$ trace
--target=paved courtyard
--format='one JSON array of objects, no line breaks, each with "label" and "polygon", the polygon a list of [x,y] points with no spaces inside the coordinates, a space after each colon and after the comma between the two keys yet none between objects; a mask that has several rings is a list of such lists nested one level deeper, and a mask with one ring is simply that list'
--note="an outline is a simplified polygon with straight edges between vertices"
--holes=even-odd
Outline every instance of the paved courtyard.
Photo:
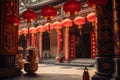
[{"label": "paved courtyard", "polygon": [[[0,79],[1,80],[82,80],[83,71],[84,67],[76,66],[67,66],[61,65],[47,64],[39,64],[39,68],[35,75],[30,76],[26,76],[26,71],[25,73],[23,68],[22,72],[24,73],[19,77],[6,79]],[[95,72],[95,67],[88,67],[90,76],[93,76]]]}]

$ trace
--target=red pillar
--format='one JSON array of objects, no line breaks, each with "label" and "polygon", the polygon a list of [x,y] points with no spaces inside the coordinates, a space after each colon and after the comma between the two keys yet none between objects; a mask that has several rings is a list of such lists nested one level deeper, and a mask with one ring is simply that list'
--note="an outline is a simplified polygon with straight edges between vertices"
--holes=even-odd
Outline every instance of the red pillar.
[{"label": "red pillar", "polygon": [[35,33],[32,33],[31,38],[31,46],[34,46],[35,48],[36,44],[36,38]]},{"label": "red pillar", "polygon": [[18,52],[18,26],[14,26],[10,24],[7,21],[7,17],[5,17],[11,14],[18,15],[19,15],[19,1],[17,0],[0,0],[0,77],[5,77],[3,78],[7,77],[18,76],[20,75],[20,67],[19,69],[17,65],[16,67],[16,55]]},{"label": "red pillar", "polygon": [[75,34],[70,34],[70,58],[75,59],[76,57],[76,49],[75,38]]},{"label": "red pillar", "polygon": [[39,58],[40,60],[43,59],[43,53],[42,40],[42,32],[40,32],[39,35],[39,48],[38,46],[39,50]]},{"label": "red pillar", "polygon": [[95,58],[96,56],[96,33],[95,32],[91,32],[90,34],[90,38],[91,48],[91,58]]},{"label": "red pillar", "polygon": [[69,63],[70,59],[70,48],[69,50],[70,46],[70,41],[69,37],[70,37],[69,29],[66,27],[64,31],[64,53],[65,61],[68,61]]}]

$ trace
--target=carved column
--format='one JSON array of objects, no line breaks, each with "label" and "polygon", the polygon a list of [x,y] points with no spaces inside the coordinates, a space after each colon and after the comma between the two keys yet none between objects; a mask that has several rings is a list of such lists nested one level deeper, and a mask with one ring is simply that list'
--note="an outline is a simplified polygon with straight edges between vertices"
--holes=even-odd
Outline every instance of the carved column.
[{"label": "carved column", "polygon": [[112,0],[108,0],[108,2],[105,6],[101,6],[97,5],[96,11],[97,17],[97,55],[96,60],[97,72],[95,74],[92,78],[92,80],[110,80],[112,77],[113,72],[114,74],[114,59],[113,61],[114,55],[114,37],[113,30],[114,32],[113,25],[113,16],[112,12],[113,14],[112,7]]},{"label": "carved column", "polygon": [[8,77],[19,76],[20,74],[20,67],[19,69],[17,65],[16,67],[16,55],[18,52],[18,26],[14,26],[10,24],[8,24],[6,18],[7,20],[7,16],[11,14],[18,15],[19,13],[19,1],[17,0],[0,0],[0,7],[1,5],[0,10],[1,10],[0,13],[0,77]]},{"label": "carved column", "polygon": [[115,59],[114,57],[115,63],[115,72],[113,76],[113,79],[111,80],[120,80],[120,0],[113,0],[113,15],[114,23],[113,21],[114,25],[114,43],[115,55]]}]

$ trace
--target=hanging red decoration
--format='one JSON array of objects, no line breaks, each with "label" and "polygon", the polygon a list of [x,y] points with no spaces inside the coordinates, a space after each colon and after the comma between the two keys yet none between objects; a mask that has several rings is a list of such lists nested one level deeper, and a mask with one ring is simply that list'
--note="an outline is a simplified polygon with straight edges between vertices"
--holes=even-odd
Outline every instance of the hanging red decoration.
[{"label": "hanging red decoration", "polygon": [[41,25],[40,24],[37,28],[37,32],[45,32],[45,27]]},{"label": "hanging red decoration", "polygon": [[71,27],[73,24],[72,25],[72,20],[68,19],[66,19],[62,21],[62,25],[66,27],[67,29],[68,31],[70,26]]},{"label": "hanging red decoration", "polygon": [[21,31],[23,35],[24,33],[25,37],[27,33],[28,35],[28,29],[27,28],[23,28]]},{"label": "hanging red decoration", "polygon": [[10,24],[15,25],[15,26],[20,24],[20,18],[16,15],[8,15],[7,18],[7,22]]},{"label": "hanging red decoration", "polygon": [[98,5],[102,5],[103,6],[107,4],[108,0],[98,0]]},{"label": "hanging red decoration", "polygon": [[18,30],[18,35],[19,37],[22,33],[22,31],[20,30]]},{"label": "hanging red decoration", "polygon": [[79,17],[79,16],[75,18],[74,21],[75,24],[78,25],[78,29],[81,29],[83,27],[81,25],[85,24],[85,18],[83,17]]},{"label": "hanging red decoration", "polygon": [[95,22],[96,16],[96,14],[95,13],[91,13],[87,15],[87,20],[90,22]]},{"label": "hanging red decoration", "polygon": [[87,0],[87,2],[88,6],[95,9],[97,5],[99,5],[103,6],[107,4],[108,0]]},{"label": "hanging red decoration", "polygon": [[60,29],[62,29],[62,23],[58,21],[57,21],[53,23],[53,28],[57,30],[58,31]]},{"label": "hanging red decoration", "polygon": [[41,11],[42,16],[46,18],[49,18],[47,17],[51,18],[55,17],[57,13],[56,9],[51,6],[48,6],[44,7]]},{"label": "hanging red decoration", "polygon": [[32,22],[32,21],[37,19],[37,17],[36,13],[29,9],[28,9],[22,13],[22,17],[26,20],[30,22]]},{"label": "hanging red decoration", "polygon": [[37,33],[37,28],[33,27],[30,28],[30,33],[34,34]]},{"label": "hanging red decoration", "polygon": [[79,12],[81,9],[81,3],[79,1],[75,0],[68,0],[63,6],[63,8],[66,14],[70,14],[72,12],[75,14]]},{"label": "hanging red decoration", "polygon": [[88,6],[95,9],[98,2],[98,0],[87,0],[87,2]]}]

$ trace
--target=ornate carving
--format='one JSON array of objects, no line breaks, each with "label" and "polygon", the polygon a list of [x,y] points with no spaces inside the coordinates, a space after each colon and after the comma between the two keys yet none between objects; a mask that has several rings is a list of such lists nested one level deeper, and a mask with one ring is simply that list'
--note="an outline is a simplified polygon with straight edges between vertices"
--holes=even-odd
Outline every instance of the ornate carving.
[{"label": "ornate carving", "polygon": [[114,54],[114,50],[113,46],[114,44],[113,31],[112,16],[112,10],[108,7],[101,7],[100,9],[100,5],[97,9],[98,24],[97,27],[98,27],[97,30],[98,28],[97,33],[97,40],[98,38],[97,42],[98,46],[97,44],[98,51],[97,49],[98,55],[105,56],[110,56]]},{"label": "ornate carving", "polygon": [[[1,27],[3,28],[2,33],[4,33],[0,36],[2,36],[2,42],[1,40],[2,47],[1,51],[2,49],[2,53],[0,54],[16,54],[18,50],[17,51],[18,45],[18,38],[17,40],[18,36],[18,33],[17,35],[18,31],[18,26],[14,26],[7,23],[6,18],[3,23],[4,25]],[[18,0],[6,0],[6,2],[4,4],[4,13],[3,11],[4,15],[3,16],[5,17],[11,14],[18,15],[19,5],[18,4]]]}]

